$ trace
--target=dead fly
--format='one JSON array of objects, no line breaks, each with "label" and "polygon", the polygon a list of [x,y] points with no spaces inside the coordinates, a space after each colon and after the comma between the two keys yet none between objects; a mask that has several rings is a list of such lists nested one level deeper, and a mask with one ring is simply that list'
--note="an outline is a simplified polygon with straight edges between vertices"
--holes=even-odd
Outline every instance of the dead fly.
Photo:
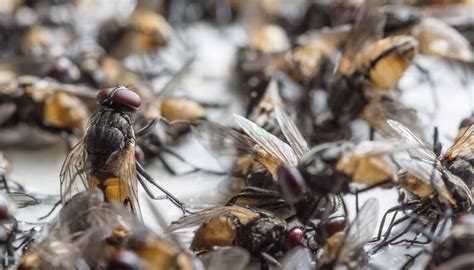
[{"label": "dead fly", "polygon": [[342,142],[317,146],[311,150],[296,126],[287,114],[277,107],[276,116],[280,127],[289,145],[250,121],[240,116],[234,116],[244,134],[213,123],[202,121],[191,122],[191,128],[202,144],[210,150],[223,156],[228,155],[245,155],[249,156],[266,168],[273,177],[274,182],[282,193],[284,198],[295,207],[296,215],[305,224],[315,213],[323,211],[317,215],[327,216],[339,207],[338,196],[343,193],[350,192],[349,183],[354,182],[368,185],[369,189],[391,181],[397,170],[386,156],[411,146],[404,142],[397,140],[366,142],[356,145]]},{"label": "dead fly", "polygon": [[273,215],[269,212],[235,206],[220,206],[201,211],[181,218],[175,222],[170,227],[171,232],[197,226],[199,226],[193,237],[190,248],[196,252],[203,252],[211,250],[216,246],[239,246],[246,249],[254,256],[264,260],[272,256],[281,256],[286,249],[303,244],[305,240],[304,231],[301,227],[295,227],[291,228],[285,221]]},{"label": "dead fly", "polygon": [[104,24],[100,31],[99,42],[104,49],[110,54],[115,57],[122,59],[131,54],[147,54],[167,45],[173,30],[162,16],[150,10],[137,10],[132,13],[128,19],[124,20],[114,19]]},{"label": "dead fly", "polygon": [[348,226],[346,230],[335,234],[328,239],[323,249],[322,259],[320,265],[321,269],[333,269],[341,267],[344,267],[348,269],[364,269],[368,263],[368,259],[363,248],[366,243],[371,239],[376,229],[379,206],[378,201],[372,198],[366,201],[353,221]]},{"label": "dead fly", "polygon": [[182,248],[174,236],[169,231],[163,219],[156,208],[148,201],[153,217],[157,223],[164,231],[159,236],[129,212],[113,205],[115,210],[121,216],[121,221],[107,240],[108,248],[107,256],[105,261],[106,269],[174,269],[187,270],[196,269],[197,265],[193,257]]},{"label": "dead fly", "polygon": [[151,126],[147,126],[144,130],[134,131],[132,125],[134,116],[141,104],[141,100],[138,95],[122,86],[100,90],[97,95],[97,102],[100,110],[92,116],[85,136],[71,151],[65,161],[60,175],[61,181],[61,201],[65,203],[70,200],[73,195],[81,191],[96,187],[102,190],[107,201],[118,201],[138,216],[141,216],[138,198],[138,183],[140,183],[151,198],[157,199],[147,185],[146,181],[158,188],[177,206],[184,210],[182,203],[159,185],[153,179],[135,159],[135,150],[136,134],[144,134]]},{"label": "dead fly", "polygon": [[[344,125],[349,121],[359,116],[363,109],[373,98],[390,92],[412,62],[417,53],[417,41],[409,36],[394,36],[382,39],[383,33],[384,18],[372,2],[364,4],[352,27],[341,59],[336,73],[329,85],[329,94],[328,101],[329,107],[337,121]],[[367,24],[371,26],[369,30],[365,28]]]},{"label": "dead fly", "polygon": [[[93,93],[87,88],[77,86],[58,83],[57,82],[32,76],[20,76],[4,82],[0,85],[0,110],[2,111],[0,119],[0,126],[3,128],[15,127],[24,125],[38,129],[44,133],[48,134],[69,136],[72,135],[80,136],[84,134],[89,116],[89,111],[86,105],[81,99],[89,100],[93,100]],[[29,142],[34,141],[29,138],[23,144],[27,145]]]},{"label": "dead fly", "polygon": [[104,260],[106,255],[105,252],[106,245],[105,240],[112,232],[118,222],[118,216],[104,201],[104,196],[100,190],[94,188],[77,194],[61,209],[58,217],[48,225],[44,227],[42,234],[36,241],[30,241],[27,248],[20,261],[18,269],[90,269],[89,266],[93,266],[98,261]]},{"label": "dead fly", "polygon": [[[453,146],[448,149],[444,157],[438,157],[417,137],[407,128],[400,123],[393,120],[387,120],[391,130],[386,130],[386,136],[403,140],[411,144],[418,144],[419,147],[406,150],[411,158],[398,158],[394,161],[399,164],[403,170],[398,175],[398,184],[405,190],[415,195],[415,199],[389,209],[385,214],[380,228],[382,228],[386,216],[390,213],[394,212],[411,210],[411,213],[395,220],[395,216],[386,232],[383,241],[373,250],[377,251],[388,243],[393,243],[420,222],[423,229],[430,226],[430,232],[424,233],[430,241],[441,220],[456,214],[468,212],[473,202],[472,193],[466,183],[472,183],[472,167],[469,163],[472,158],[472,143],[473,126],[462,129]],[[410,219],[409,224],[397,235],[390,237],[393,227]],[[395,243],[425,243],[421,241],[416,241],[417,236],[412,240],[400,240]],[[378,239],[381,237],[381,231],[379,231]]]}]

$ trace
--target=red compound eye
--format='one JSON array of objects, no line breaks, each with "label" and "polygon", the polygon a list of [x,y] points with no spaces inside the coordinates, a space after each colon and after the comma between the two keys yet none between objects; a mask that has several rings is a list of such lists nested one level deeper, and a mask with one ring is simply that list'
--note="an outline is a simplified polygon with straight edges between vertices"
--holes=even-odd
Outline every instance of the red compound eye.
[{"label": "red compound eye", "polygon": [[321,223],[321,229],[327,238],[328,238],[336,233],[343,231],[345,229],[347,221],[345,217],[338,217]]},{"label": "red compound eye", "polygon": [[116,87],[114,88],[107,88],[99,90],[96,98],[98,103],[102,106],[111,108],[116,109],[120,108],[123,109],[135,110],[139,108],[141,104],[141,98],[134,92],[130,90],[125,87]]},{"label": "red compound eye", "polygon": [[296,228],[291,229],[288,235],[287,242],[288,248],[291,248],[297,246],[302,245],[304,240],[305,234],[304,229],[299,227],[294,227]]}]

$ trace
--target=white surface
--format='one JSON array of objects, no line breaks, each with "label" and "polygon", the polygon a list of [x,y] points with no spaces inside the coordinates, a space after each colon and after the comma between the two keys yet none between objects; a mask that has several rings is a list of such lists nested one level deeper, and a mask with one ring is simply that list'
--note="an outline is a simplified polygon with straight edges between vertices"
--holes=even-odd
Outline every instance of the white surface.
[{"label": "white surface", "polygon": [[[226,80],[232,75],[233,55],[236,49],[235,44],[242,43],[246,37],[239,28],[212,29],[204,25],[197,25],[188,37],[196,52],[196,61],[193,66],[192,76],[186,79],[181,86],[185,93],[206,100],[235,100],[231,108],[213,110],[210,119],[229,123],[233,112],[241,112],[242,108],[235,102],[237,93]],[[441,139],[445,144],[444,150],[449,146],[456,134],[460,120],[470,114],[473,110],[472,99],[474,95],[472,73],[469,74],[468,86],[460,85],[460,71],[439,60],[424,58],[420,62],[431,71],[437,84],[437,91],[441,105],[434,118],[426,117],[428,126],[436,125],[440,128]],[[66,153],[64,148],[60,143],[43,149],[27,150],[2,149],[13,164],[13,178],[23,184],[31,191],[52,194],[59,194],[59,172]],[[162,185],[180,199],[188,203],[214,201],[218,200],[221,187],[225,181],[225,177],[198,173],[186,176],[172,177],[165,172],[158,161],[146,167],[151,175]],[[412,68],[401,81],[400,86],[404,91],[403,101],[424,113],[434,111],[429,91],[425,83],[418,84],[419,73]],[[193,137],[184,144],[178,147],[177,151],[194,163],[209,168],[218,168],[218,163],[198,144]],[[374,263],[386,269],[396,269],[396,265],[402,263],[406,260],[404,248],[393,248],[374,257]],[[385,210],[395,204],[397,196],[395,191],[377,189],[361,195],[361,205],[366,198],[373,197],[377,198],[381,205],[380,219]],[[19,212],[19,219],[34,221],[49,210],[49,206],[38,206]],[[169,222],[179,217],[181,212],[166,201],[157,201],[156,203]],[[149,213],[143,199],[147,196],[140,190],[143,214],[147,223],[156,229],[156,224],[147,218]],[[353,196],[346,196],[346,202],[352,212],[354,210]]]}]

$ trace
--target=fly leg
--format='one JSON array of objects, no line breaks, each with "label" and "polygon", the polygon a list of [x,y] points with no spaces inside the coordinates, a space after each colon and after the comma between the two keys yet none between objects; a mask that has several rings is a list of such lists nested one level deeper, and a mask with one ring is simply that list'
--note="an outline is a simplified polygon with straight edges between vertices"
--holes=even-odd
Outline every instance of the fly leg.
[{"label": "fly leg", "polygon": [[56,202],[52,208],[47,214],[43,216],[38,218],[38,220],[43,220],[49,217],[55,210],[61,203],[62,205],[62,200],[60,200]]},{"label": "fly leg", "polygon": [[155,197],[153,193],[148,188],[145,182],[145,180],[157,188],[164,193],[169,200],[183,211],[183,214],[187,213],[184,207],[184,204],[169,192],[154,181],[154,180],[143,168],[137,161],[136,163],[137,173],[138,179],[147,193],[151,198],[155,199],[158,197]]},{"label": "fly leg", "polygon": [[223,175],[227,174],[225,172],[221,172],[210,170],[203,168],[201,168],[197,166],[192,164],[188,161],[182,157],[177,153],[171,149],[163,145],[162,150],[165,152],[173,156],[182,162],[194,168],[193,169],[193,170],[184,173],[180,173],[180,175],[184,175],[193,173],[198,171],[202,171],[208,173],[218,175]]},{"label": "fly leg", "polygon": [[437,94],[437,90],[436,85],[431,76],[429,70],[428,70],[420,65],[419,63],[414,62],[414,67],[416,67],[425,78],[428,83],[430,86],[431,91],[433,100],[434,108],[434,113],[431,114],[434,116],[435,116],[438,109],[440,107],[439,102],[439,98]]},{"label": "fly leg", "polygon": [[406,270],[411,269],[411,268],[414,264],[417,258],[425,252],[425,250],[421,250],[416,254],[412,256],[413,255],[405,255],[409,257],[409,258],[406,262],[401,268],[402,270]]},{"label": "fly leg", "polygon": [[379,226],[378,234],[376,238],[370,242],[372,242],[379,241],[382,237],[382,231],[387,217],[389,213],[395,212],[390,223],[390,224],[389,228],[394,222],[398,211],[406,209],[416,205],[419,204],[419,201],[414,201],[406,204],[401,205],[393,207],[387,210],[384,214],[382,218],[381,223]]}]

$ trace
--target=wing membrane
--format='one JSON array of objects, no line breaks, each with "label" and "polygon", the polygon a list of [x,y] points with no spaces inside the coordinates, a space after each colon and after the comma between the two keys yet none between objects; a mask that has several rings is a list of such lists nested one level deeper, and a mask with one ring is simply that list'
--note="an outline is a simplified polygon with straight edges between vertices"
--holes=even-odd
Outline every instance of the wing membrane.
[{"label": "wing membrane", "polygon": [[279,139],[275,136],[264,130],[254,123],[243,117],[238,115],[234,115],[234,118],[237,123],[244,131],[247,134],[258,144],[266,151],[275,158],[283,162],[292,166],[296,166],[298,162],[297,156],[292,148],[287,144]]},{"label": "wing membrane", "polygon": [[276,107],[275,110],[277,120],[282,131],[286,139],[291,146],[295,151],[299,158],[300,158],[306,153],[310,150],[306,141],[298,128],[291,118],[279,107]]},{"label": "wing membrane", "polygon": [[346,241],[342,244],[341,250],[339,256],[340,259],[344,260],[352,257],[351,254],[362,248],[372,237],[375,231],[377,224],[378,219],[379,205],[378,201],[374,198],[369,198],[364,204],[359,211],[358,215],[354,219],[346,233],[345,238]]}]

